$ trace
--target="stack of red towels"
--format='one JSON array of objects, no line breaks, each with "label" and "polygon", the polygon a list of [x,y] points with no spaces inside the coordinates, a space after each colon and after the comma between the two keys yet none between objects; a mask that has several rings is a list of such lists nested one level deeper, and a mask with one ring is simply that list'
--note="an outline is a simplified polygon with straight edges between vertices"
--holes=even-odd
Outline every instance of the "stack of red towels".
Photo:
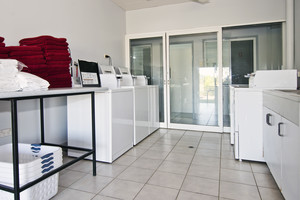
[{"label": "stack of red towels", "polygon": [[20,46],[32,46],[30,47],[37,46],[42,49],[45,60],[47,74],[47,78],[45,78],[50,84],[50,88],[67,87],[71,87],[72,85],[70,71],[69,69],[71,60],[70,54],[68,50],[68,44],[66,38],[57,38],[50,36],[41,36],[37,37],[31,38],[26,38],[19,41]]},{"label": "stack of red towels", "polygon": [[2,37],[0,37],[0,59],[4,59],[9,57],[8,52],[9,54],[9,50],[6,48],[5,47],[4,38]]},{"label": "stack of red towels", "polygon": [[25,64],[28,68],[23,68],[22,72],[23,71],[28,72],[38,76],[44,79],[47,79],[48,75],[46,61],[43,54],[42,48],[38,46],[8,46],[7,48],[9,51],[9,58],[18,60],[19,61]]}]

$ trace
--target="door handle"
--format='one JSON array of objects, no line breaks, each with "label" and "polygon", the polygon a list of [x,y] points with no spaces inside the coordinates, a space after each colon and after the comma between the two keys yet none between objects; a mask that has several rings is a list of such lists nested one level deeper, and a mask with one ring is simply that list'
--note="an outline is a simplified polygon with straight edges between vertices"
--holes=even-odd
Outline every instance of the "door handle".
[{"label": "door handle", "polygon": [[281,132],[281,125],[285,124],[283,122],[279,122],[281,123],[278,123],[278,135],[282,137],[283,135]]},{"label": "door handle", "polygon": [[266,115],[266,122],[269,126],[273,126],[272,125],[270,122],[270,117],[273,115],[269,113]]}]

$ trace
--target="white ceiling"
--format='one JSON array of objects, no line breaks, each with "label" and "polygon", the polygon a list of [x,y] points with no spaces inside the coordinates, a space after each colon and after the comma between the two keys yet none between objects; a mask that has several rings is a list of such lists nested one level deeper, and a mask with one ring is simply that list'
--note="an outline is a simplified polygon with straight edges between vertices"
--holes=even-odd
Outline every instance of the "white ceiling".
[{"label": "white ceiling", "polygon": [[193,1],[198,3],[201,2],[206,2],[209,0],[112,0],[112,1],[123,9],[127,11],[130,10],[135,10],[139,9],[155,7],[167,5],[178,4],[187,2],[191,2]]}]

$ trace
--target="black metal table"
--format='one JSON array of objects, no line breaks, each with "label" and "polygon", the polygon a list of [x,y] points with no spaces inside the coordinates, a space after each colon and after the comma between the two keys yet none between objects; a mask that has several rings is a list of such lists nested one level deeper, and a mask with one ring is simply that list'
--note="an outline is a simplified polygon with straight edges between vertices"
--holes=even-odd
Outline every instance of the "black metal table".
[{"label": "black metal table", "polygon": [[[43,91],[18,92],[4,93],[0,93],[0,101],[10,101],[11,107],[11,119],[12,137],[13,167],[14,187],[5,186],[0,184],[0,189],[9,192],[14,193],[14,200],[20,200],[20,192],[21,192],[38,183],[60,171],[85,158],[88,156],[92,155],[93,175],[96,176],[96,153],[95,130],[95,91],[104,91],[108,89],[102,88],[75,88],[69,89],[63,88],[61,89],[51,89]],[[58,146],[64,149],[71,149],[86,152],[81,156],[70,161],[55,169],[35,180],[24,185],[20,188],[19,175],[19,161],[18,138],[18,109],[17,102],[23,100],[27,100],[30,99],[40,99],[40,113],[41,135],[41,145]],[[67,96],[78,95],[86,95],[90,93],[91,99],[91,108],[92,138],[92,149],[82,148],[71,146],[62,145],[50,143],[45,143],[44,120],[44,99],[47,98]]]}]

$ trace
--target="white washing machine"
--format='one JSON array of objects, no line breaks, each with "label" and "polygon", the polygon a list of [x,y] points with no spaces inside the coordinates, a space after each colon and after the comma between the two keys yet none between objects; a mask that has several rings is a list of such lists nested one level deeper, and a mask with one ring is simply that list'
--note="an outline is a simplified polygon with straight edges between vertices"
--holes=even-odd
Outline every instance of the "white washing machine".
[{"label": "white washing machine", "polygon": [[117,68],[116,71],[121,78],[119,81],[119,85],[123,88],[133,88],[134,92],[134,131],[133,144],[136,145],[148,136],[159,128],[159,98],[158,100],[159,91],[158,86],[154,85],[147,85],[147,78],[144,76],[135,76],[133,79],[128,68]]},{"label": "white washing machine", "polygon": [[[95,103],[96,147],[96,160],[98,161],[111,163],[131,148],[133,147],[134,122],[133,103],[133,88],[116,88],[117,80],[112,71],[108,72],[109,66],[104,74],[100,74],[100,79],[102,87],[106,87],[111,88],[104,92],[99,92],[95,93]],[[90,97],[86,94],[81,96],[69,96],[67,105],[68,109],[68,145],[89,148],[91,147],[91,138],[90,134],[91,128],[90,117]],[[79,156],[80,154],[75,151],[69,151],[68,156]],[[81,114],[80,116],[76,115],[80,109]]]},{"label": "white washing machine", "polygon": [[234,143],[235,158],[241,160],[264,161],[263,140],[263,90],[295,90],[297,87],[297,70],[260,70],[255,72],[255,75],[251,75],[249,82],[249,87],[242,85],[239,86],[235,85],[231,86],[231,125],[231,143]]}]

